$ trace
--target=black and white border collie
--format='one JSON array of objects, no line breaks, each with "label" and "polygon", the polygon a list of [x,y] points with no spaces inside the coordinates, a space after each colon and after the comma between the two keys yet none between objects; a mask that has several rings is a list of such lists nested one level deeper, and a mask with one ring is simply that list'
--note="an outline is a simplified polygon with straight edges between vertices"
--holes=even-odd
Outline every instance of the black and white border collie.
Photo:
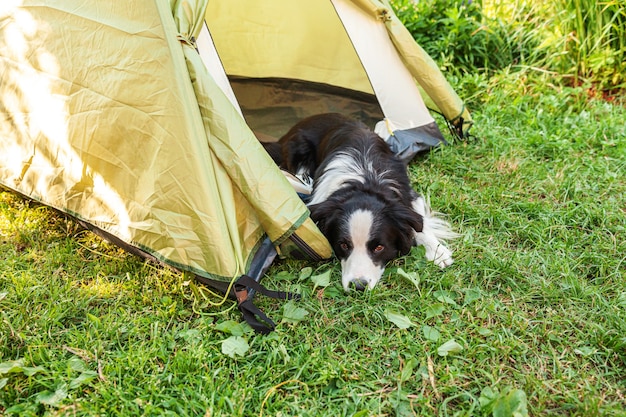
[{"label": "black and white border collie", "polygon": [[456,237],[447,222],[435,216],[425,199],[412,189],[405,164],[391,151],[386,142],[362,123],[339,114],[331,113],[317,115],[304,119],[291,128],[276,144],[271,145],[271,154],[280,167],[301,178],[309,178],[313,180],[312,193],[307,203],[312,218],[329,241],[342,267],[342,285],[346,291],[353,287],[360,290],[373,288],[379,281],[388,262],[396,257],[408,254],[413,245],[423,245],[426,250],[426,258],[442,268],[453,263],[452,252],[441,242]]}]

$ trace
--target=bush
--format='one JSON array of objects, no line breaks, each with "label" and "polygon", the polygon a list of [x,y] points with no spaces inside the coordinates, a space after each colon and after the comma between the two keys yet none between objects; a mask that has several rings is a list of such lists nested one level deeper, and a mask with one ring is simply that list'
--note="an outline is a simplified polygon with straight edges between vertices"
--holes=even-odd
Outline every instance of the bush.
[{"label": "bush", "polygon": [[444,69],[454,69],[470,73],[479,70],[496,71],[511,65],[525,63],[526,57],[536,55],[537,47],[542,42],[536,31],[530,32],[521,29],[518,20],[527,9],[520,9],[512,22],[488,17],[483,11],[482,3],[478,1],[432,0],[391,0],[398,17],[411,33],[414,38],[440,65]]},{"label": "bush", "polygon": [[531,0],[517,0],[509,3],[496,0],[475,1],[469,0],[390,0],[397,15],[420,45],[438,62],[442,70],[465,73],[485,71],[489,74],[509,67],[530,68],[541,71],[553,72],[572,85],[592,85],[596,89],[606,91],[626,88],[626,0],[559,0],[554,3],[542,3]]},{"label": "bush", "polygon": [[626,88],[626,0],[559,0],[556,4],[560,28],[563,34],[562,53],[556,55],[560,58],[551,63],[559,72],[573,74],[576,78],[580,77],[589,79],[601,89]]}]

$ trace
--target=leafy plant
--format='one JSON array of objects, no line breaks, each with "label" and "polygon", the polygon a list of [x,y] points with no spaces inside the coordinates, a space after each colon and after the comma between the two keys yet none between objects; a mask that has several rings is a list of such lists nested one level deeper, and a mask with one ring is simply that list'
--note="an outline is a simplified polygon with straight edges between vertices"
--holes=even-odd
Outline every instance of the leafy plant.
[{"label": "leafy plant", "polygon": [[501,392],[497,389],[489,387],[482,390],[479,401],[484,412],[488,415],[495,417],[528,417],[527,402],[527,398],[525,392],[519,389],[514,389],[508,386]]},{"label": "leafy plant", "polygon": [[453,77],[455,73],[473,73],[485,71],[489,73],[511,67],[532,69],[561,75],[571,85],[590,84],[596,90],[610,94],[612,100],[617,91],[626,87],[626,2],[622,0],[560,0],[550,3],[543,3],[530,0],[517,0],[509,3],[496,0],[471,1],[437,0],[390,0],[399,18],[409,30],[418,43],[437,61],[442,69],[448,71]]},{"label": "leafy plant", "polygon": [[626,0],[560,0],[555,3],[556,13],[565,40],[563,44],[564,52],[558,55],[561,59],[556,64],[556,68],[561,72],[574,74],[575,76],[591,79],[602,88],[626,87]]},{"label": "leafy plant", "polygon": [[537,45],[541,42],[540,34],[536,29],[527,27],[522,31],[520,22],[525,22],[530,12],[526,6],[517,8],[509,21],[485,14],[481,1],[429,0],[418,1],[408,0],[393,0],[392,4],[399,18],[417,41],[440,65],[444,70],[459,71],[470,73],[480,70],[495,71],[514,64],[527,63],[530,57],[535,57],[538,53]]}]

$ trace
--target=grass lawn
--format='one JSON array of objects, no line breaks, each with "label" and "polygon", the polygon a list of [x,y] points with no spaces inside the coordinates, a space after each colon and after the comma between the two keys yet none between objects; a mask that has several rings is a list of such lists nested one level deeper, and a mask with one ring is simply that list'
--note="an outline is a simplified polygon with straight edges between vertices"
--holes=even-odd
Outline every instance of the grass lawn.
[{"label": "grass lawn", "polygon": [[463,237],[451,243],[457,262],[443,271],[423,260],[420,249],[388,266],[382,283],[371,292],[343,294],[338,265],[285,261],[273,265],[264,281],[267,287],[301,292],[304,298],[296,303],[257,297],[257,304],[280,324],[271,336],[257,336],[238,324],[241,316],[230,301],[216,308],[189,279],[129,255],[83,230],[60,214],[0,190],[0,415],[205,416],[327,416],[494,415],[624,416],[626,405],[626,109],[588,97],[582,89],[563,89],[517,75],[502,76],[487,81],[479,77],[456,80],[474,115],[476,140],[455,144],[418,159],[409,167],[417,189],[429,196],[433,207],[446,214]]}]

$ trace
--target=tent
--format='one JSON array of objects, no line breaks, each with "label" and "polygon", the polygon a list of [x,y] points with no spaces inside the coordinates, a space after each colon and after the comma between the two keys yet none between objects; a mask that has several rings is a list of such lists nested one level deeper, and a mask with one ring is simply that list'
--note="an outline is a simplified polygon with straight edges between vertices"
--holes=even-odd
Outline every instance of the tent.
[{"label": "tent", "polygon": [[210,0],[140,0],[104,3],[85,0],[3,0],[0,6],[0,185],[75,217],[83,225],[131,251],[189,273],[233,296],[235,283],[241,284],[240,307],[252,299],[255,284],[240,279],[248,275],[256,283],[277,254],[327,260],[332,254],[329,244],[308,216],[308,210],[256,138],[278,137],[299,119],[312,114],[335,110],[369,122],[408,161],[415,153],[443,142],[443,137],[427,107],[441,113],[457,134],[464,135],[472,118],[430,58],[415,43],[386,2],[375,0]]}]

